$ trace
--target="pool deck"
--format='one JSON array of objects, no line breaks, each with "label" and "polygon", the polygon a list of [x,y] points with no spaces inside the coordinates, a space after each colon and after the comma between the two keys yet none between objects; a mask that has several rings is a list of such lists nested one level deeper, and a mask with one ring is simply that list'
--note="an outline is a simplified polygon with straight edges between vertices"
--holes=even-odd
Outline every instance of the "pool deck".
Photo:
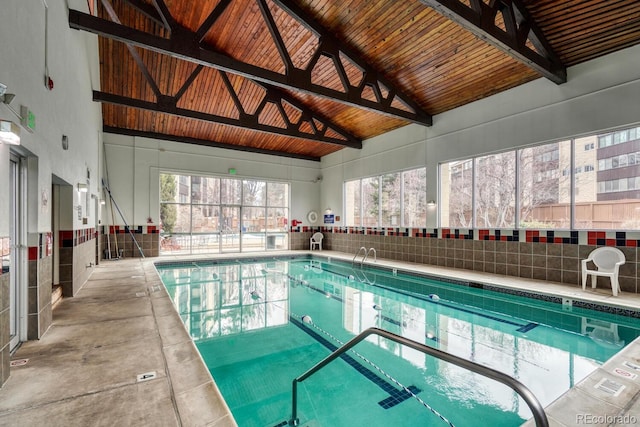
[{"label": "pool deck", "polygon": [[[41,340],[25,342],[12,357],[11,377],[0,390],[0,425],[33,426],[107,426],[120,425],[145,426],[237,426],[172,304],[152,264],[157,261],[213,258],[209,256],[171,256],[143,259],[127,259],[102,262],[74,298],[65,298],[54,308],[52,325]],[[629,367],[640,365],[640,339],[639,338],[546,408],[551,426],[607,425],[640,425],[640,372]],[[606,285],[595,290],[554,283],[379,259],[377,264],[477,282],[640,310],[640,295],[623,293],[614,298]],[[351,261],[353,255],[323,250],[316,254]],[[215,258],[260,257],[265,253],[215,255]],[[608,392],[597,386],[603,380],[619,393]],[[269,252],[269,254],[305,254],[309,251]],[[534,426],[530,420],[524,426]]]}]

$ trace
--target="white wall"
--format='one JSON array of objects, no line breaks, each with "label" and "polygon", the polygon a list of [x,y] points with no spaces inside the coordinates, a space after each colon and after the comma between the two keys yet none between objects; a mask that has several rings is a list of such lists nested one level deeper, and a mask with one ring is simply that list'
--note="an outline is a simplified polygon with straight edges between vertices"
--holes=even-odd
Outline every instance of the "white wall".
[{"label": "white wall", "polygon": [[[159,173],[166,172],[231,177],[228,173],[229,168],[235,168],[237,172],[233,177],[242,178],[257,178],[291,183],[291,219],[303,220],[307,224],[306,217],[309,210],[319,210],[320,183],[314,182],[320,173],[320,162],[316,162],[215,148],[137,137],[131,137],[112,134],[104,134],[106,161],[105,178],[108,174],[108,183],[114,200],[120,209],[128,226],[147,224],[147,218],[151,217],[154,224],[159,224]],[[115,223],[112,219],[108,208],[102,214],[103,221],[107,224],[124,224],[118,212],[114,211]]]},{"label": "white wall", "polygon": [[[48,29],[45,42],[45,3],[41,0],[2,1],[0,32],[0,82],[8,86],[8,92],[17,95],[9,107],[0,103],[0,117],[19,123],[20,105],[26,105],[36,115],[36,130],[32,133],[22,128],[20,152],[29,158],[28,208],[29,212],[29,233],[51,231],[51,205],[42,206],[43,195],[51,202],[51,175],[56,175],[71,185],[85,181],[87,168],[92,172],[91,193],[98,193],[98,135],[102,126],[100,105],[92,101],[91,90],[99,87],[98,51],[97,36],[69,29],[67,6],[88,13],[87,1],[82,0],[48,1]],[[8,169],[9,149],[5,146],[0,146],[0,235],[8,235],[8,173],[1,173]],[[49,74],[54,82],[53,91],[45,88],[45,43],[48,47],[47,58]],[[80,229],[93,226],[92,218],[85,227],[75,216],[68,219],[68,228]],[[63,133],[69,137],[69,150],[64,152],[60,146]]]},{"label": "white wall", "polygon": [[[427,199],[437,200],[438,164],[447,161],[597,132],[640,122],[640,45],[568,69],[568,83],[557,85],[543,78],[493,96],[435,116],[431,128],[413,124],[363,142],[363,150],[348,149],[323,157],[322,165],[323,182],[320,203],[330,205],[337,215],[342,215],[342,183],[347,180],[427,165]],[[427,227],[436,227],[436,210],[429,210]]]}]

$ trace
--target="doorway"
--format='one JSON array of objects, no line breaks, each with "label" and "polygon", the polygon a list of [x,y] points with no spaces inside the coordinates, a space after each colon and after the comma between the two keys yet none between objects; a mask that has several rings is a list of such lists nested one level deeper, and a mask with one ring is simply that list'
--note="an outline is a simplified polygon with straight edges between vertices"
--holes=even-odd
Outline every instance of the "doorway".
[{"label": "doorway", "polygon": [[10,259],[9,307],[10,319],[10,351],[16,349],[20,342],[26,340],[27,284],[25,272],[26,258],[26,178],[26,160],[12,153],[10,157],[10,208],[9,221],[11,246]]}]

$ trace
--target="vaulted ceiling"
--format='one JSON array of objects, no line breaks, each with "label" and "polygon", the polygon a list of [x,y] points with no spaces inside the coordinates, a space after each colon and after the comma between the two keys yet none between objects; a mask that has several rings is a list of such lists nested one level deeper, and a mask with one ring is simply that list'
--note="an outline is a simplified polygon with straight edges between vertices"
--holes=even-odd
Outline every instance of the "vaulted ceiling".
[{"label": "vaulted ceiling", "polygon": [[93,92],[93,99],[102,103],[104,132],[141,136],[314,160],[347,147],[361,148],[363,140],[412,123],[431,126],[432,116],[543,77],[561,86],[566,80],[567,67],[640,43],[640,1],[634,0],[147,0],[99,0],[93,15],[69,10],[69,26],[99,35],[101,87]]}]

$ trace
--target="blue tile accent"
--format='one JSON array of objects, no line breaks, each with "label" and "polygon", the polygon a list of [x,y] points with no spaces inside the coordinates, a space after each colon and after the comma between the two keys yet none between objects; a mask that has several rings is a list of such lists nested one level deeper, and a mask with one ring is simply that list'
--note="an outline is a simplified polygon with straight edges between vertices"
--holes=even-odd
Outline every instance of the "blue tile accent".
[{"label": "blue tile accent", "polygon": [[538,326],[538,323],[530,323],[516,330],[519,332],[525,333],[533,329]]}]

